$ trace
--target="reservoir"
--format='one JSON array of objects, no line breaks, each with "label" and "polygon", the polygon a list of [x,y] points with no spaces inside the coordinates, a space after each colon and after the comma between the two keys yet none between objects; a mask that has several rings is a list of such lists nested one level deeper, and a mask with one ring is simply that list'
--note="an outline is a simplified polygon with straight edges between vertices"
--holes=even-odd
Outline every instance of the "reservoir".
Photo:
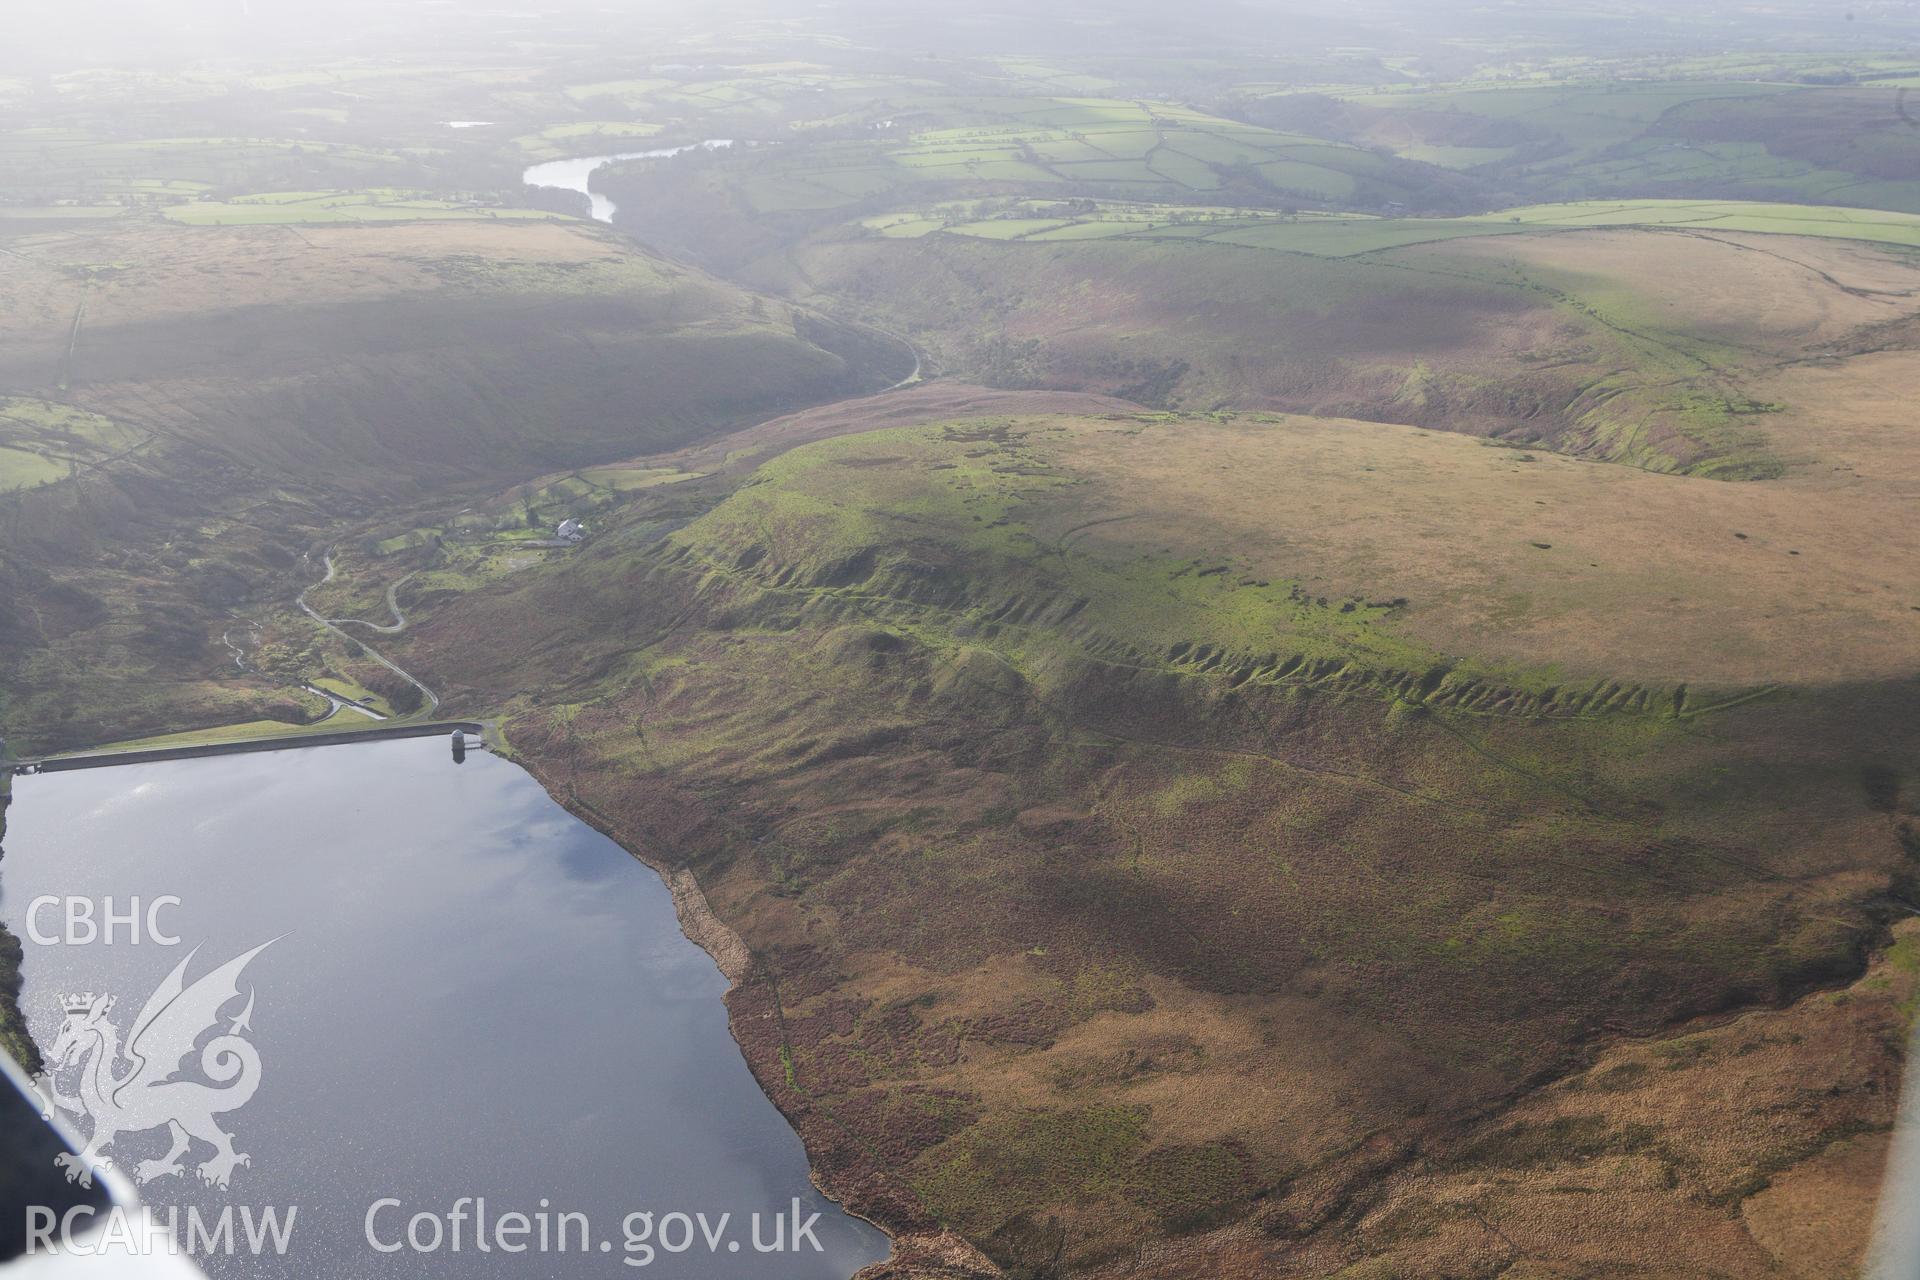
[{"label": "reservoir", "polygon": [[611,224],[617,206],[605,196],[590,189],[589,181],[592,173],[602,166],[617,161],[639,159],[662,159],[697,149],[714,150],[733,146],[729,139],[713,139],[681,146],[557,160],[529,166],[523,173],[524,185],[572,190],[587,195],[591,203],[591,218]]},{"label": "reservoir", "polygon": [[[226,1190],[198,1180],[217,1149],[195,1140],[179,1173],[138,1187],[147,1205],[213,1221],[225,1206],[298,1208],[286,1255],[196,1256],[212,1277],[642,1276],[838,1280],[886,1254],[886,1238],[817,1193],[799,1140],[754,1081],[727,1028],[722,973],[679,929],[668,891],[656,874],[555,804],[524,770],[482,751],[455,766],[445,741],[435,737],[30,775],[16,780],[0,872],[0,916],[24,945],[22,1009],[42,1051],[53,1048],[76,993],[116,997],[105,1017],[123,1042],[151,995],[184,960],[185,1008],[199,979],[260,946],[191,1048],[232,1032],[252,1044],[257,1088],[243,1105],[213,1118],[251,1162],[233,1166]],[[169,1154],[164,1104],[107,1151],[124,1174]],[[475,1235],[525,1214],[524,1246],[564,1211],[563,1251],[476,1249]],[[64,906],[41,906],[29,931],[29,905],[42,896],[91,902],[96,927],[110,913],[124,919],[111,943],[69,925]],[[69,1095],[93,1064],[85,1059],[59,1075]],[[671,1214],[705,1215],[687,1245]],[[406,1244],[414,1214],[438,1219],[438,1247],[426,1222]],[[182,1074],[206,1084],[197,1050]],[[763,1252],[778,1217],[784,1247]]]}]

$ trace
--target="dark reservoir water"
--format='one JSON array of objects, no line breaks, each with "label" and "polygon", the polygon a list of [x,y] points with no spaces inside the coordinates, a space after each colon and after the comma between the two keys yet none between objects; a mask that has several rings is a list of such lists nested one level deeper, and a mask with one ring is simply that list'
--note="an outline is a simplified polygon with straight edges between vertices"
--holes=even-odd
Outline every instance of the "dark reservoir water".
[{"label": "dark reservoir water", "polygon": [[[443,740],[421,739],[47,774],[17,780],[0,874],[0,915],[25,945],[23,1009],[43,1051],[60,1035],[67,993],[114,993],[106,1018],[123,1040],[153,991],[192,950],[186,984],[267,941],[200,1042],[232,1028],[252,991],[249,1039],[259,1058],[258,1091],[240,1108],[214,1118],[252,1162],[234,1169],[228,1190],[202,1187],[192,1173],[215,1149],[194,1142],[182,1176],[156,1178],[138,1189],[151,1206],[196,1206],[209,1222],[226,1206],[297,1208],[287,1255],[201,1257],[214,1277],[615,1276],[841,1278],[885,1254],[885,1238],[814,1191],[800,1142],[754,1082],[725,1024],[722,974],[678,929],[667,890],[655,874],[553,803],[523,770],[480,752],[456,767]],[[97,915],[172,895],[157,922],[178,944],[119,934],[111,945],[31,940],[26,913],[41,895],[92,900]],[[122,1171],[166,1154],[168,1130],[156,1127],[124,1135],[109,1151]],[[438,1218],[439,1247],[424,1252],[404,1243],[414,1214]],[[42,937],[67,933],[61,907],[42,907],[34,921]],[[476,1218],[494,1242],[527,1244],[526,1252],[476,1251]],[[793,1237],[795,1199],[800,1223],[819,1213],[810,1236]],[[561,1211],[587,1216],[586,1247],[578,1218],[555,1230]],[[782,1219],[783,1251],[757,1251],[773,1243],[775,1215]],[[183,1074],[205,1082],[194,1052]],[[549,1247],[537,1247],[544,1213]],[[60,1076],[73,1094],[78,1070]]]}]

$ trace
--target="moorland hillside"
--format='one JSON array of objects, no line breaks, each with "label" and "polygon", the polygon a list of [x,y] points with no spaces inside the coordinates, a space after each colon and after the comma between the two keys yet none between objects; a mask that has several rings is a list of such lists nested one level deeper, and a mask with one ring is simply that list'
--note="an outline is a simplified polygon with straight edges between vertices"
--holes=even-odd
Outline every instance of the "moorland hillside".
[{"label": "moorland hillside", "polygon": [[[1640,547],[1632,529],[1677,526],[1668,487],[1700,503],[1768,488],[1515,453],[1405,426],[1288,418],[1107,412],[1034,416],[1011,410],[816,440],[760,463],[691,523],[629,512],[634,534],[440,600],[399,648],[473,705],[509,705],[508,740],[557,794],[670,872],[688,871],[737,933],[734,1027],[764,1085],[799,1124],[827,1185],[896,1232],[958,1231],[1014,1275],[1326,1275],[1351,1262],[1425,1269],[1520,1248],[1554,1266],[1633,1257],[1656,1275],[1770,1275],[1815,1247],[1775,1229],[1793,1205],[1764,1191],[1861,1177],[1891,1121],[1908,975],[1867,966],[1914,878],[1913,672],[1834,680],[1830,654],[1758,683],[1742,633],[1796,600],[1788,551],[1725,529],[1710,546]],[[1536,505],[1618,522],[1615,546],[1549,544],[1499,522]],[[1722,591],[1717,636],[1675,645],[1658,623],[1688,591]],[[1916,617],[1826,611],[1835,643],[1910,644]],[[1621,1215],[1568,1232],[1568,1176]],[[1876,591],[1876,565],[1826,566],[1841,593]],[[1792,1083],[1811,1053],[1833,1087],[1814,1099]],[[1490,606],[1514,625],[1508,641],[1474,644]],[[1487,588],[1455,580],[1479,539]],[[1652,1239],[1690,1241],[1672,1257],[1646,1253]],[[1837,520],[1846,497],[1806,492]],[[484,641],[508,630],[524,640],[511,654]],[[1435,540],[1430,559],[1382,553]],[[1857,1254],[1865,1221],[1835,1228]]]},{"label": "moorland hillside", "polygon": [[336,522],[493,487],[543,471],[683,443],[787,409],[877,388],[907,372],[898,344],[808,315],[650,255],[581,223],[423,223],[376,227],[132,228],[16,239],[0,262],[0,444],[4,444],[5,616],[10,731],[21,748],[65,747],[146,730],[301,711],[284,693],[236,680],[212,622],[264,590],[290,597],[301,552]]},{"label": "moorland hillside", "polygon": [[1277,227],[1268,242],[1120,237],[1091,240],[999,240],[937,231],[916,236],[833,235],[761,266],[766,283],[861,310],[906,333],[948,372],[997,385],[1099,391],[1180,410],[1274,409],[1456,430],[1647,469],[1750,479],[1783,475],[1796,452],[1770,428],[1783,405],[1763,397],[1757,385],[1781,367],[1912,342],[1911,322],[1920,309],[1920,266],[1907,248],[1800,237],[1637,227],[1474,236],[1334,255],[1290,249],[1294,228]]}]

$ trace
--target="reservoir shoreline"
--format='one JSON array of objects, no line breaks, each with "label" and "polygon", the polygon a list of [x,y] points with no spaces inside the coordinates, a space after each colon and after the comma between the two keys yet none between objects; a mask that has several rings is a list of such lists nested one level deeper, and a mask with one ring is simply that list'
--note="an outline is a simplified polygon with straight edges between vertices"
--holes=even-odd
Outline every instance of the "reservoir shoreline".
[{"label": "reservoir shoreline", "polygon": [[[858,1271],[850,1280],[899,1280],[924,1274],[963,1277],[999,1277],[1005,1273],[984,1254],[952,1230],[922,1231],[901,1230],[847,1204],[847,1189],[832,1186],[822,1177],[812,1149],[821,1138],[816,1115],[789,1107],[738,1035],[732,1006],[727,1006],[727,1027],[757,1084],[800,1138],[808,1153],[808,1175],[813,1184],[846,1213],[870,1224],[889,1240],[890,1255]],[[669,890],[682,934],[708,954],[729,981],[729,996],[753,977],[757,958],[742,937],[716,915],[691,869],[671,865],[621,829],[620,825],[526,755],[515,755],[512,761],[528,773],[556,804],[603,835],[661,877]]]},{"label": "reservoir shoreline", "polygon": [[[672,866],[623,833],[613,820],[549,775],[535,760],[514,756],[508,760],[535,781],[553,802],[604,836],[659,877],[668,890],[680,932],[713,960],[733,991],[753,977],[755,957],[740,935],[716,915],[691,869]],[[449,734],[457,729],[477,736],[487,732],[489,722],[462,720],[131,751],[104,751],[37,761],[12,761],[0,766],[0,838],[4,838],[6,785],[23,764],[44,772],[87,769]],[[855,1274],[862,1277],[884,1274],[888,1269],[920,1262],[956,1265],[981,1275],[997,1274],[988,1260],[953,1233],[897,1234],[886,1225],[845,1205],[809,1159],[806,1172],[812,1184],[850,1216],[860,1218],[887,1237],[890,1255]],[[735,1032],[732,1010],[726,1010],[728,1031],[761,1091],[807,1144],[810,1116],[795,1115],[766,1084],[762,1074]],[[14,1032],[22,1045],[33,1046],[18,1005],[20,972],[13,966],[12,983],[0,982],[0,1032]],[[17,966],[20,943],[0,925],[0,949],[10,942]],[[38,1070],[38,1061],[22,1061],[24,1071]],[[5,969],[6,953],[0,950],[0,969]],[[22,1058],[17,1045],[12,1056]]]}]

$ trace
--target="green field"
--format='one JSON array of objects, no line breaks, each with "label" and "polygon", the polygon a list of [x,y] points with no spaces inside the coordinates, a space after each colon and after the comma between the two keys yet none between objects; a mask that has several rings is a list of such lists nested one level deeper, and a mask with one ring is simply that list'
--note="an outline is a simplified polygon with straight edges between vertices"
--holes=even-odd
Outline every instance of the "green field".
[{"label": "green field", "polygon": [[[321,676],[310,681],[315,687],[327,690],[342,698],[365,705],[381,715],[390,718],[397,714],[395,709],[385,698],[353,680],[338,676]],[[348,721],[343,721],[342,725],[350,722],[351,716]]]},{"label": "green field", "polygon": [[1541,205],[1508,210],[1468,221],[1515,223],[1531,227],[1570,227],[1637,226],[1753,232],[1846,239],[1920,247],[1920,215],[1865,209],[1735,201],[1640,200],[1636,201],[1595,201]]},{"label": "green field", "polygon": [[293,736],[308,733],[331,732],[374,727],[377,722],[350,713],[339,718],[302,725],[272,720],[252,721],[111,743],[93,750],[112,752],[203,746],[281,736]]},{"label": "green field", "polygon": [[536,133],[515,137],[514,144],[532,160],[549,160],[626,146],[655,137],[663,131],[663,125],[642,122],[601,120],[569,122],[550,126]]},{"label": "green field", "polygon": [[216,187],[313,186],[315,178],[339,186],[392,182],[401,175],[407,159],[396,151],[356,145],[304,142],[281,138],[169,137],[123,140],[71,129],[26,129],[0,133],[0,200],[31,204],[66,200],[152,204],[192,198]]},{"label": "green field", "polygon": [[613,109],[656,119],[699,118],[725,122],[731,128],[784,119],[831,120],[885,97],[902,106],[940,93],[939,82],[907,74],[836,68],[824,62],[794,59],[771,59],[719,68],[683,68],[670,72],[571,84],[561,91],[561,100],[571,109],[611,114]]},{"label": "green field", "polygon": [[1749,232],[1857,240],[1920,248],[1920,215],[1884,211],[1757,202],[1658,200],[1576,202],[1531,206],[1453,219],[1378,218],[1361,215],[1286,214],[1224,207],[1101,202],[1097,208],[1075,214],[1056,201],[1004,201],[992,217],[979,217],[980,205],[963,203],[868,217],[855,224],[864,232],[906,240],[939,232],[992,240],[1190,239],[1330,257],[1345,257],[1421,243],[1552,229],[1648,227]]},{"label": "green field", "polygon": [[147,434],[128,425],[72,407],[30,398],[0,398],[0,492],[28,489],[60,481],[146,442]]},{"label": "green field", "polygon": [[278,192],[241,196],[225,201],[195,201],[166,208],[165,216],[174,221],[196,226],[405,221],[428,220],[558,219],[565,215],[538,210],[492,206],[429,198],[414,192],[375,189],[366,191]]},{"label": "green field", "polygon": [[670,467],[613,466],[587,469],[578,473],[580,478],[591,485],[616,492],[630,492],[679,483],[699,477],[698,473],[686,472]]},{"label": "green field", "polygon": [[102,219],[123,216],[129,211],[121,205],[50,204],[45,205],[27,204],[0,205],[0,221],[58,221]]}]

